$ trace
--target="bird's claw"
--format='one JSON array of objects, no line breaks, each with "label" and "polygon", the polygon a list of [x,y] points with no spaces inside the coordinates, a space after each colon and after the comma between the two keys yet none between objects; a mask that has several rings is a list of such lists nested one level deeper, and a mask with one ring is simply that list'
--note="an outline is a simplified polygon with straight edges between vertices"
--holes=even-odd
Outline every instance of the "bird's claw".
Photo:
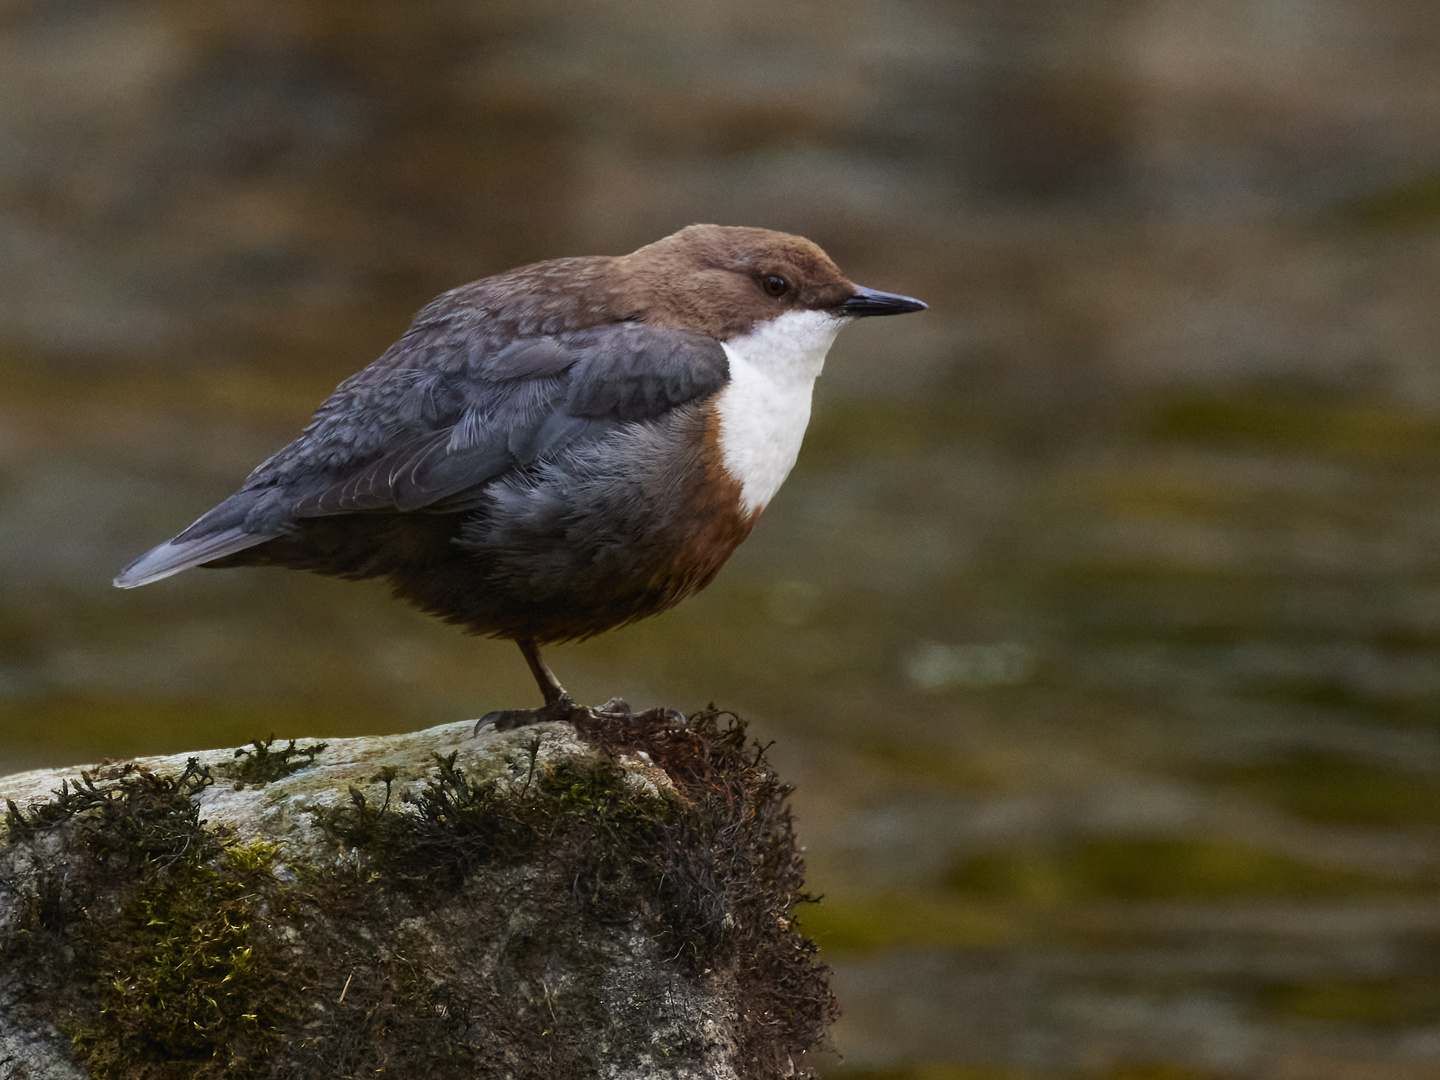
[{"label": "bird's claw", "polygon": [[585,712],[565,695],[556,700],[534,709],[510,710],[494,710],[484,715],[477,721],[472,736],[478,736],[483,729],[491,727],[498,731],[512,730],[519,727],[550,721],[571,719],[575,712]]},{"label": "bird's claw", "polygon": [[685,715],[680,711],[672,708],[657,707],[635,716],[636,721],[649,721],[678,730],[684,730],[688,725],[688,721]]},{"label": "bird's claw", "polygon": [[664,707],[655,707],[636,714],[625,699],[614,697],[591,711],[596,718],[626,720],[633,725],[649,725],[656,724],[682,730],[687,724],[686,716],[678,710]]},{"label": "bird's claw", "polygon": [[538,708],[522,710],[494,710],[481,717],[476,724],[472,735],[477,736],[489,726],[499,732],[533,724],[558,720],[582,721],[587,718],[601,720],[626,721],[634,725],[656,725],[682,731],[688,724],[685,714],[673,708],[657,707],[636,713],[623,698],[613,697],[595,709],[578,706],[566,696]]}]

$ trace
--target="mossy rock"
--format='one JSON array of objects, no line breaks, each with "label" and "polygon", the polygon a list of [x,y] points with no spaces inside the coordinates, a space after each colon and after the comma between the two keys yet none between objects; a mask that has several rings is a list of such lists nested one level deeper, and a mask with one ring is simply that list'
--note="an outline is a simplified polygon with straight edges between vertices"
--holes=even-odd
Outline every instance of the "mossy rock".
[{"label": "mossy rock", "polygon": [[552,723],[473,737],[469,722],[404,735],[219,751],[0,778],[9,811],[0,840],[0,1058],[8,1078],[104,1078],[589,1077],[759,1077],[804,1075],[804,1053],[820,1043],[836,1009],[812,945],[791,924],[793,908],[806,899],[784,788],[736,721],[710,711],[679,728],[659,722]]}]

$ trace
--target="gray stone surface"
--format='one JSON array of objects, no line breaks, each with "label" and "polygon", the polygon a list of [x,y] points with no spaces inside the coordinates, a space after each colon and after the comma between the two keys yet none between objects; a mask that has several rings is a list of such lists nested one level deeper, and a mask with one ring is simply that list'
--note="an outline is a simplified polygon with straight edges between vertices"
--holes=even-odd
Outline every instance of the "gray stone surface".
[{"label": "gray stone surface", "polygon": [[[709,1078],[793,1075],[805,1046],[763,1030],[783,1023],[758,995],[750,930],[794,953],[798,972],[818,977],[816,1038],[832,1007],[807,943],[787,925],[799,882],[783,793],[764,764],[721,731],[633,727],[629,747],[595,741],[564,722],[478,735],[466,721],[408,734],[302,743],[286,759],[282,744],[160,757],[0,777],[0,796],[12,806],[0,849],[0,1079],[172,1075],[177,1062],[195,1061],[193,1076],[350,1076],[380,1067],[390,1076],[569,1076]],[[774,878],[732,872],[757,853]],[[753,886],[777,892],[758,906],[738,891]],[[665,755],[685,773],[678,788]],[[689,893],[665,882],[698,881]],[[738,827],[717,829],[717,811]],[[67,924],[71,907],[86,926]]]}]

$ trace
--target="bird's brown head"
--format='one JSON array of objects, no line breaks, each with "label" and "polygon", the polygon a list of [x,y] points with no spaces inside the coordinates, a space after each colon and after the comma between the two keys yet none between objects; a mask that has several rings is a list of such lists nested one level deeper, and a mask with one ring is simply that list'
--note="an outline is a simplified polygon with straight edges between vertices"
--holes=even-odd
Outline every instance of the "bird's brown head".
[{"label": "bird's brown head", "polygon": [[723,340],[747,333],[759,322],[796,310],[824,311],[840,317],[922,311],[924,303],[867,289],[852,284],[819,246],[801,236],[758,228],[692,225],[619,259],[626,284],[624,317],[680,329],[695,330]]}]

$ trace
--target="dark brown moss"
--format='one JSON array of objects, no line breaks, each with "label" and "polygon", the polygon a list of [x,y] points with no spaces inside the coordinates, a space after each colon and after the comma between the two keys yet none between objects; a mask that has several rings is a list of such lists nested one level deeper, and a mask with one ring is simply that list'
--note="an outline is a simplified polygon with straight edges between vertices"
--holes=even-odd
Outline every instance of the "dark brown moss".
[{"label": "dark brown moss", "polygon": [[237,762],[221,770],[226,777],[235,781],[237,788],[247,784],[257,786],[279,780],[313,764],[319,754],[327,748],[327,743],[320,742],[298,749],[296,740],[291,739],[286,747],[272,751],[275,739],[273,734],[269,739],[253,741],[253,749],[237,748],[234,753]]},{"label": "dark brown moss", "polygon": [[[356,790],[345,808],[316,811],[317,823],[342,847],[359,849],[367,860],[343,872],[352,885],[377,866],[417,910],[434,910],[476,878],[522,867],[564,868],[564,877],[544,873],[526,883],[523,899],[534,919],[507,943],[507,958],[517,972],[545,959],[552,967],[531,972],[542,986],[557,966],[566,970],[564,1001],[550,993],[544,1005],[557,1025],[564,1010],[578,1020],[605,1011],[597,988],[582,977],[590,960],[580,942],[606,938],[603,928],[638,929],[658,944],[658,955],[693,978],[708,970],[735,980],[738,1007],[754,1021],[741,1027],[744,1076],[783,1075],[790,1061],[820,1043],[837,1010],[812,944],[789,924],[794,905],[808,901],[787,803],[789,791],[768,767],[759,746],[747,747],[744,725],[732,716],[711,710],[693,715],[685,730],[659,723],[591,720],[587,734],[614,754],[644,752],[671,778],[677,789],[660,799],[637,791],[612,761],[535,767],[538,738],[531,748],[531,768],[517,792],[476,784],[455,767],[454,758],[440,759],[426,787],[397,806],[374,807]],[[585,1073],[582,1047],[594,1041],[578,1026],[566,1042],[546,1033],[543,1050]],[[346,896],[364,897],[361,890],[343,886]]]}]

